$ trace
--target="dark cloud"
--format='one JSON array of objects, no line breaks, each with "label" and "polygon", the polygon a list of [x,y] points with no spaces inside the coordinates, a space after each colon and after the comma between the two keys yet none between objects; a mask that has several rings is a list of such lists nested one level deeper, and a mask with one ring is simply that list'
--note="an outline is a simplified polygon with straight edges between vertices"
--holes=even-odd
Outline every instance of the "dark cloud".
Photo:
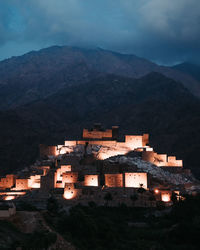
[{"label": "dark cloud", "polygon": [[2,58],[16,54],[21,54],[32,49],[37,49],[55,44],[62,45],[68,45],[100,47],[117,51],[136,54],[161,63],[172,63],[187,60],[198,60],[200,53],[200,0],[92,0],[31,0],[27,1],[21,0],[1,0],[0,5],[0,56]]}]

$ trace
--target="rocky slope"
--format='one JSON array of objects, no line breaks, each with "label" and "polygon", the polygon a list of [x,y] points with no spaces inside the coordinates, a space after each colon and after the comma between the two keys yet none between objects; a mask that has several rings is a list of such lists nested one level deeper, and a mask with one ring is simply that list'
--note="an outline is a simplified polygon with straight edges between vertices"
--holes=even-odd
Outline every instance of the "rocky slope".
[{"label": "rocky slope", "polygon": [[0,62],[0,109],[7,109],[19,106],[33,101],[42,99],[56,92],[64,87],[84,83],[97,77],[102,74],[113,74],[128,77],[139,78],[151,72],[159,72],[171,78],[181,82],[195,95],[200,96],[200,83],[187,73],[178,71],[169,67],[163,67],[139,57],[132,55],[125,55],[100,49],[90,50],[64,46],[63,47],[55,46],[35,52],[34,51],[19,57],[13,57],[7,60]]},{"label": "rocky slope", "polygon": [[193,64],[188,62],[184,62],[184,63],[179,64],[172,67],[171,68],[179,71],[192,76],[192,77],[198,81],[200,81],[200,66],[198,65]]},{"label": "rocky slope", "polygon": [[200,104],[199,99],[194,97],[183,85],[161,75],[155,72],[140,79],[135,79],[127,78],[111,75],[100,77],[84,85],[67,87],[53,95],[43,100],[26,105],[15,110],[15,111],[0,112],[0,134],[1,148],[0,152],[1,166],[1,171],[8,172],[9,169],[14,170],[34,161],[37,155],[39,143],[54,144],[63,144],[64,139],[71,139],[80,138],[83,127],[91,127],[94,122],[101,122],[105,127],[109,127],[113,125],[120,125],[121,134],[131,134],[150,133],[150,143],[158,153],[167,153],[171,155],[176,155],[178,159],[183,159],[185,167],[190,168],[198,175],[199,173],[199,157],[200,115],[199,117]]},{"label": "rocky slope", "polygon": [[105,160],[110,163],[121,164],[125,164],[137,166],[137,169],[142,172],[145,172],[151,175],[152,177],[164,182],[170,185],[176,185],[174,186],[189,184],[194,184],[194,186],[196,182],[196,186],[200,189],[200,184],[192,175],[188,175],[181,173],[177,174],[171,173],[162,169],[162,168],[156,166],[148,162],[141,160],[141,158],[137,157],[120,156],[116,156]]}]

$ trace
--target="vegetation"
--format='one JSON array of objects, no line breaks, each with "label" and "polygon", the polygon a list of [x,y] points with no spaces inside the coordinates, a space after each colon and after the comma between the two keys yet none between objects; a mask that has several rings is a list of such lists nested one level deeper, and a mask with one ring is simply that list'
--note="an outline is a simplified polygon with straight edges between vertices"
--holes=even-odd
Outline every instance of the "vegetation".
[{"label": "vegetation", "polygon": [[[89,206],[78,205],[72,208],[67,212],[61,209],[57,210],[58,206],[53,199],[49,199],[50,206],[50,210],[45,213],[45,220],[53,230],[59,233],[79,249],[83,250],[90,249],[104,250],[111,249],[121,250],[124,249],[149,250],[147,249],[164,250],[173,249],[177,250],[188,249],[194,250],[199,249],[200,221],[200,195],[194,196],[187,196],[186,200],[178,202],[171,208],[165,208],[161,206],[159,208],[131,208],[124,205],[117,207],[109,207],[105,206],[99,207],[94,203],[90,202]],[[24,249],[48,249],[56,240],[56,234],[51,232],[42,230],[34,232],[30,234],[20,232],[11,222],[4,221],[0,221],[0,249],[15,249],[20,246]]]},{"label": "vegetation", "polygon": [[80,138],[82,128],[90,126],[98,119],[106,128],[117,123],[120,127],[120,134],[133,134],[150,133],[150,145],[159,153],[166,153],[170,155],[176,155],[178,159],[184,159],[184,167],[189,168],[200,177],[199,167],[200,135],[200,118],[199,114],[200,106],[200,101],[193,96],[180,84],[170,79],[155,73],[153,73],[137,80],[116,76],[110,76],[100,77],[83,85],[63,88],[55,94],[48,97],[42,101],[37,101],[25,106],[16,109],[0,112],[0,146],[0,160],[2,163],[0,170],[1,175],[14,172],[18,168],[24,167],[35,161],[39,153],[39,144],[45,144],[49,145],[62,143],[66,136],[70,139]]},{"label": "vegetation", "polygon": [[69,241],[79,248],[84,250],[89,249],[151,249],[198,249],[199,245],[200,221],[200,195],[194,197],[188,196],[185,201],[182,201],[175,204],[173,208],[165,208],[161,205],[159,209],[135,208],[129,208],[125,206],[121,206],[117,208],[109,207],[100,207],[92,206],[86,207],[79,205],[70,209],[69,214],[64,213],[60,214],[53,218],[47,214],[46,217],[49,223]]},{"label": "vegetation", "polygon": [[48,249],[48,247],[55,243],[57,238],[57,235],[55,233],[47,232],[42,232],[44,231],[38,232],[37,231],[33,233],[28,237],[26,239],[22,244],[22,249]]},{"label": "vegetation", "polygon": [[32,233],[27,234],[22,232],[18,230],[18,228],[14,226],[11,222],[5,221],[0,221],[0,249],[15,249],[18,247],[20,247],[25,250],[28,249],[46,249],[50,246],[56,242],[57,236],[55,233],[53,233],[46,231],[36,231]]},{"label": "vegetation", "polygon": [[106,205],[108,205],[108,202],[113,200],[113,198],[111,194],[112,193],[106,193],[104,197],[105,202],[106,200]]}]

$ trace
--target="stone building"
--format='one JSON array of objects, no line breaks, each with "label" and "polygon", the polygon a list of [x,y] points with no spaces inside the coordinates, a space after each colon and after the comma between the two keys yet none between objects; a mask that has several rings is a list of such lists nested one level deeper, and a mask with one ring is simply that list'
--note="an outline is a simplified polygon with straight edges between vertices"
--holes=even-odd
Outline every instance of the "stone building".
[{"label": "stone building", "polygon": [[[22,176],[18,177],[14,175],[8,175],[0,179],[0,189],[11,189],[0,195],[3,199],[9,197],[16,198],[34,190],[39,190],[43,195],[47,195],[52,192],[59,192],[65,200],[87,202],[92,199],[97,200],[99,204],[103,204],[105,194],[109,192],[114,196],[117,202],[124,201],[128,204],[131,204],[130,196],[135,194],[136,190],[149,190],[149,174],[143,170],[139,169],[135,163],[130,166],[124,163],[120,164],[116,164],[112,162],[111,157],[121,155],[134,154],[135,158],[140,157],[144,161],[154,164],[156,169],[161,168],[177,168],[181,169],[183,165],[182,160],[177,160],[175,156],[168,156],[165,154],[157,154],[149,145],[149,134],[137,135],[125,135],[124,141],[118,141],[118,126],[114,126],[110,129],[105,130],[97,123],[93,129],[84,129],[82,139],[72,141],[66,140],[63,145],[51,146],[40,145],[40,155],[44,160],[43,165],[35,166],[33,170],[26,176]],[[171,198],[170,190],[160,191],[156,198],[165,202],[169,202]],[[12,191],[13,195],[7,194]],[[109,158],[106,162],[104,160]]]}]

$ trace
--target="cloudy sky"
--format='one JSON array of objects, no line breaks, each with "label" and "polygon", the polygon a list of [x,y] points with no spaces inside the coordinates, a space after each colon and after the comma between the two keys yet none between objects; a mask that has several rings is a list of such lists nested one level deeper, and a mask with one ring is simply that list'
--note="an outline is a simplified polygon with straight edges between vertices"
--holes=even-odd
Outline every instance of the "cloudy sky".
[{"label": "cloudy sky", "polygon": [[99,47],[124,53],[131,53],[152,60],[161,64],[173,64],[184,61],[195,61],[200,62],[200,0],[0,0],[0,60],[7,58],[14,55],[20,55],[32,50],[36,50],[53,45],[70,45],[84,47]]}]

